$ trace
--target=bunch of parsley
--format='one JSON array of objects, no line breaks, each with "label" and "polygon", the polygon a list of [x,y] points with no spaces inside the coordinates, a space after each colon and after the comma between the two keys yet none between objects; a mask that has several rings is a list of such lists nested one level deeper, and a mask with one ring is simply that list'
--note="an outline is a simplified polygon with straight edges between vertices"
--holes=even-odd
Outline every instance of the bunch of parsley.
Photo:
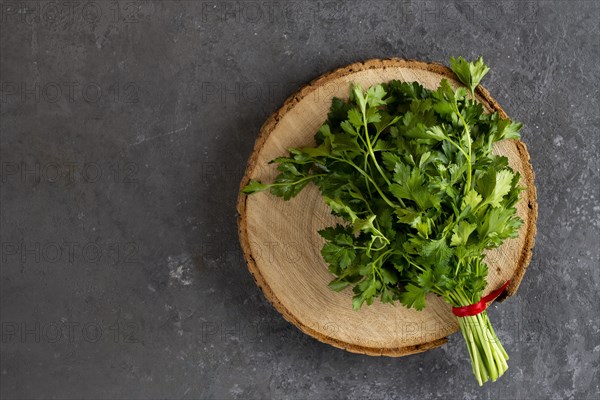
[{"label": "bunch of parsley", "polygon": [[[425,306],[427,293],[436,293],[455,308],[479,302],[485,287],[488,270],[484,251],[500,246],[505,239],[515,237],[522,222],[516,214],[515,204],[520,194],[519,174],[512,170],[506,158],[492,153],[494,143],[506,139],[517,139],[522,125],[500,117],[497,113],[486,113],[474,95],[476,86],[489,70],[481,58],[471,64],[461,57],[451,59],[451,68],[466,86],[455,89],[444,79],[436,91],[429,90],[417,83],[394,81],[374,86],[365,91],[358,85],[353,85],[348,101],[334,99],[327,119],[315,136],[317,146],[289,149],[289,156],[274,159],[280,173],[273,183],[250,182],[242,191],[247,194],[266,190],[289,201],[311,182],[315,184],[334,214],[347,222],[318,232],[326,240],[321,253],[335,279],[330,282],[329,287],[338,292],[351,285],[354,294],[352,305],[357,310],[378,298],[385,303],[398,302],[421,311]],[[495,380],[506,371],[508,356],[499,341],[485,312],[458,319],[469,350],[475,376],[480,384],[490,379]]]}]

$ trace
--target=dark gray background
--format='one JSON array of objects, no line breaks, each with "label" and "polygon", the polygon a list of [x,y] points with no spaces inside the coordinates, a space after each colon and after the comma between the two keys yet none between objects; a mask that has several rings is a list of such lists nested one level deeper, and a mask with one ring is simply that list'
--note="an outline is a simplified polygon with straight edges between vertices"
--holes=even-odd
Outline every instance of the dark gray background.
[{"label": "dark gray background", "polygon": [[[599,164],[599,2],[469,1],[463,3],[371,1],[113,2],[1,2],[1,29],[1,295],[2,348],[0,370],[2,398],[249,398],[590,399],[599,397]],[[479,388],[473,378],[462,337],[454,335],[445,347],[399,359],[355,355],[330,347],[300,333],[269,305],[247,271],[237,240],[235,201],[242,172],[262,122],[297,88],[328,70],[372,57],[402,57],[447,63],[449,56],[475,57],[481,53],[492,69],[484,84],[514,119],[524,122],[523,138],[529,148],[536,173],[540,216],[533,260],[517,296],[491,308],[490,315],[511,357],[509,371],[499,382]]]}]

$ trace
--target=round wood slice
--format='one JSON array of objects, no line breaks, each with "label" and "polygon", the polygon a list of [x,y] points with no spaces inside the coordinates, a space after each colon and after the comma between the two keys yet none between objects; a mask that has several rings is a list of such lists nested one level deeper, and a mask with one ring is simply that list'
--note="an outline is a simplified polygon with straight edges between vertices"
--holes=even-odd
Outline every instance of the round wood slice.
[{"label": "round wood slice", "polygon": [[[383,304],[377,299],[372,306],[364,305],[360,311],[353,311],[351,304],[352,293],[350,288],[338,293],[330,290],[326,284],[333,278],[320,254],[323,241],[316,231],[341,221],[333,216],[314,185],[310,184],[297,197],[287,202],[265,191],[249,196],[240,194],[238,201],[240,241],[250,271],[267,298],[284,317],[304,332],[323,342],[354,352],[372,355],[400,356],[419,352],[442,345],[447,341],[446,337],[459,329],[456,317],[452,314],[449,306],[436,296],[430,294],[424,311],[409,310],[400,304]],[[289,147],[314,145],[314,134],[325,120],[333,97],[347,98],[351,82],[360,83],[363,88],[396,79],[408,82],[417,81],[427,88],[436,89],[445,77],[456,87],[460,84],[451,70],[442,65],[409,60],[391,59],[352,64],[322,76],[304,87],[286,101],[282,108],[271,116],[262,127],[241,184],[243,188],[251,178],[270,183],[277,175],[276,166],[267,164],[273,158],[286,155]],[[488,253],[486,260],[489,266],[488,286],[485,294],[500,287],[507,279],[512,281],[503,297],[515,294],[531,257],[536,228],[537,208],[533,171],[525,144],[520,141],[508,140],[498,144],[495,150],[509,158],[510,165],[523,176],[521,184],[526,187],[517,206],[519,216],[525,221],[518,238],[506,241],[501,247]],[[483,87],[479,87],[476,94],[487,109],[497,111],[506,119],[506,114]]]}]

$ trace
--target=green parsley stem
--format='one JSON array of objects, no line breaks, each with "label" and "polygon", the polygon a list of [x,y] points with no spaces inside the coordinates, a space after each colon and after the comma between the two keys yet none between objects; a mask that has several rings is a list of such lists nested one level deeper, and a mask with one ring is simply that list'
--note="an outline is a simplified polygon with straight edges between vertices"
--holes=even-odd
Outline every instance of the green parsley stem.
[{"label": "green parsley stem", "polygon": [[398,205],[394,204],[383,192],[379,187],[375,181],[362,169],[352,162],[352,161],[336,157],[329,157],[339,161],[344,162],[352,166],[367,179],[371,182],[384,201],[391,207],[398,208]]},{"label": "green parsley stem", "polygon": [[462,122],[464,128],[464,132],[467,138],[468,151],[467,164],[467,180],[465,188],[465,194],[469,192],[471,188],[472,172],[472,157],[471,140],[470,131],[467,123],[462,114],[458,108],[458,105],[455,100],[455,104],[456,108],[455,111],[458,116]]},{"label": "green parsley stem", "polygon": [[467,152],[465,152],[463,148],[454,141],[448,136],[445,136],[445,140],[446,140],[458,149],[465,157],[469,162],[469,156]]},{"label": "green parsley stem", "polygon": [[363,121],[366,141],[367,145],[367,149],[372,159],[375,166],[379,172],[386,182],[388,186],[392,184],[387,177],[378,163],[374,153],[370,139],[368,128],[368,124],[366,116],[366,111],[365,107],[362,107],[361,110],[363,117]]},{"label": "green parsley stem", "polygon": [[[500,342],[490,322],[486,311],[472,316],[458,317],[460,327],[466,342],[471,358],[474,374],[480,386],[490,378],[493,382],[504,373],[508,368],[507,360],[508,356]],[[448,298],[453,306],[464,306],[472,304],[479,299],[481,295],[470,298],[466,293],[463,288],[458,288],[453,291],[448,293],[444,296]]]},{"label": "green parsley stem", "polygon": [[[375,214],[372,209],[371,210],[370,204],[364,197],[360,191],[353,182],[349,182],[349,186],[354,190],[354,194],[358,196],[364,203],[369,213],[375,215]],[[373,195],[369,196],[372,197],[372,196]]]},{"label": "green parsley stem", "polygon": [[272,183],[267,186],[275,186],[290,185],[294,185],[313,178],[322,176],[326,176],[326,174],[316,174],[314,175],[309,175],[296,181],[292,182],[288,182]]},{"label": "green parsley stem", "polygon": [[[368,170],[366,169],[370,169],[370,165],[368,163],[368,156],[365,152],[364,162],[363,164],[363,168],[366,172]],[[372,199],[372,193],[370,188],[369,181],[367,178],[367,176],[365,176],[365,182],[367,189],[368,193],[369,191],[369,195]]]},{"label": "green parsley stem", "polygon": [[406,256],[404,257],[407,262],[412,265],[419,270],[423,272],[425,272],[425,269],[420,266],[419,265],[415,263]]}]

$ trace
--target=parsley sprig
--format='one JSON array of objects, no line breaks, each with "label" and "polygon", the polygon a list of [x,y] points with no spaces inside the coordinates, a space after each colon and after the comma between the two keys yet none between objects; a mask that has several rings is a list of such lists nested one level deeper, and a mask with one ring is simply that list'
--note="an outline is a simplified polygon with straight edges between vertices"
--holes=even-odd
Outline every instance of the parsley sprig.
[{"label": "parsley sprig", "polygon": [[[500,246],[505,239],[516,237],[522,222],[514,209],[520,193],[519,176],[508,164],[508,158],[493,154],[494,143],[507,139],[518,139],[522,125],[500,117],[498,113],[487,113],[475,97],[475,89],[489,69],[482,58],[470,63],[461,57],[450,60],[451,67],[465,87],[454,89],[445,78],[436,91],[429,90],[415,82],[392,81],[364,89],[358,84],[352,85],[348,101],[333,99],[328,117],[315,136],[317,146],[289,149],[289,156],[274,159],[280,173],[273,183],[250,182],[242,191],[247,194],[268,190],[273,194],[287,200],[295,196],[311,181],[317,186],[333,213],[347,222],[323,229],[318,233],[326,240],[321,253],[335,279],[328,284],[331,289],[339,291],[351,286],[354,294],[351,306],[357,310],[378,298],[385,303],[399,302],[409,308],[424,309],[428,293],[436,294],[455,307],[465,306],[478,302],[487,284],[488,267],[485,262],[485,251]],[[508,356],[499,341],[484,310],[480,315],[458,318],[469,351],[475,376],[480,384],[490,379],[495,380],[506,371]]]}]

